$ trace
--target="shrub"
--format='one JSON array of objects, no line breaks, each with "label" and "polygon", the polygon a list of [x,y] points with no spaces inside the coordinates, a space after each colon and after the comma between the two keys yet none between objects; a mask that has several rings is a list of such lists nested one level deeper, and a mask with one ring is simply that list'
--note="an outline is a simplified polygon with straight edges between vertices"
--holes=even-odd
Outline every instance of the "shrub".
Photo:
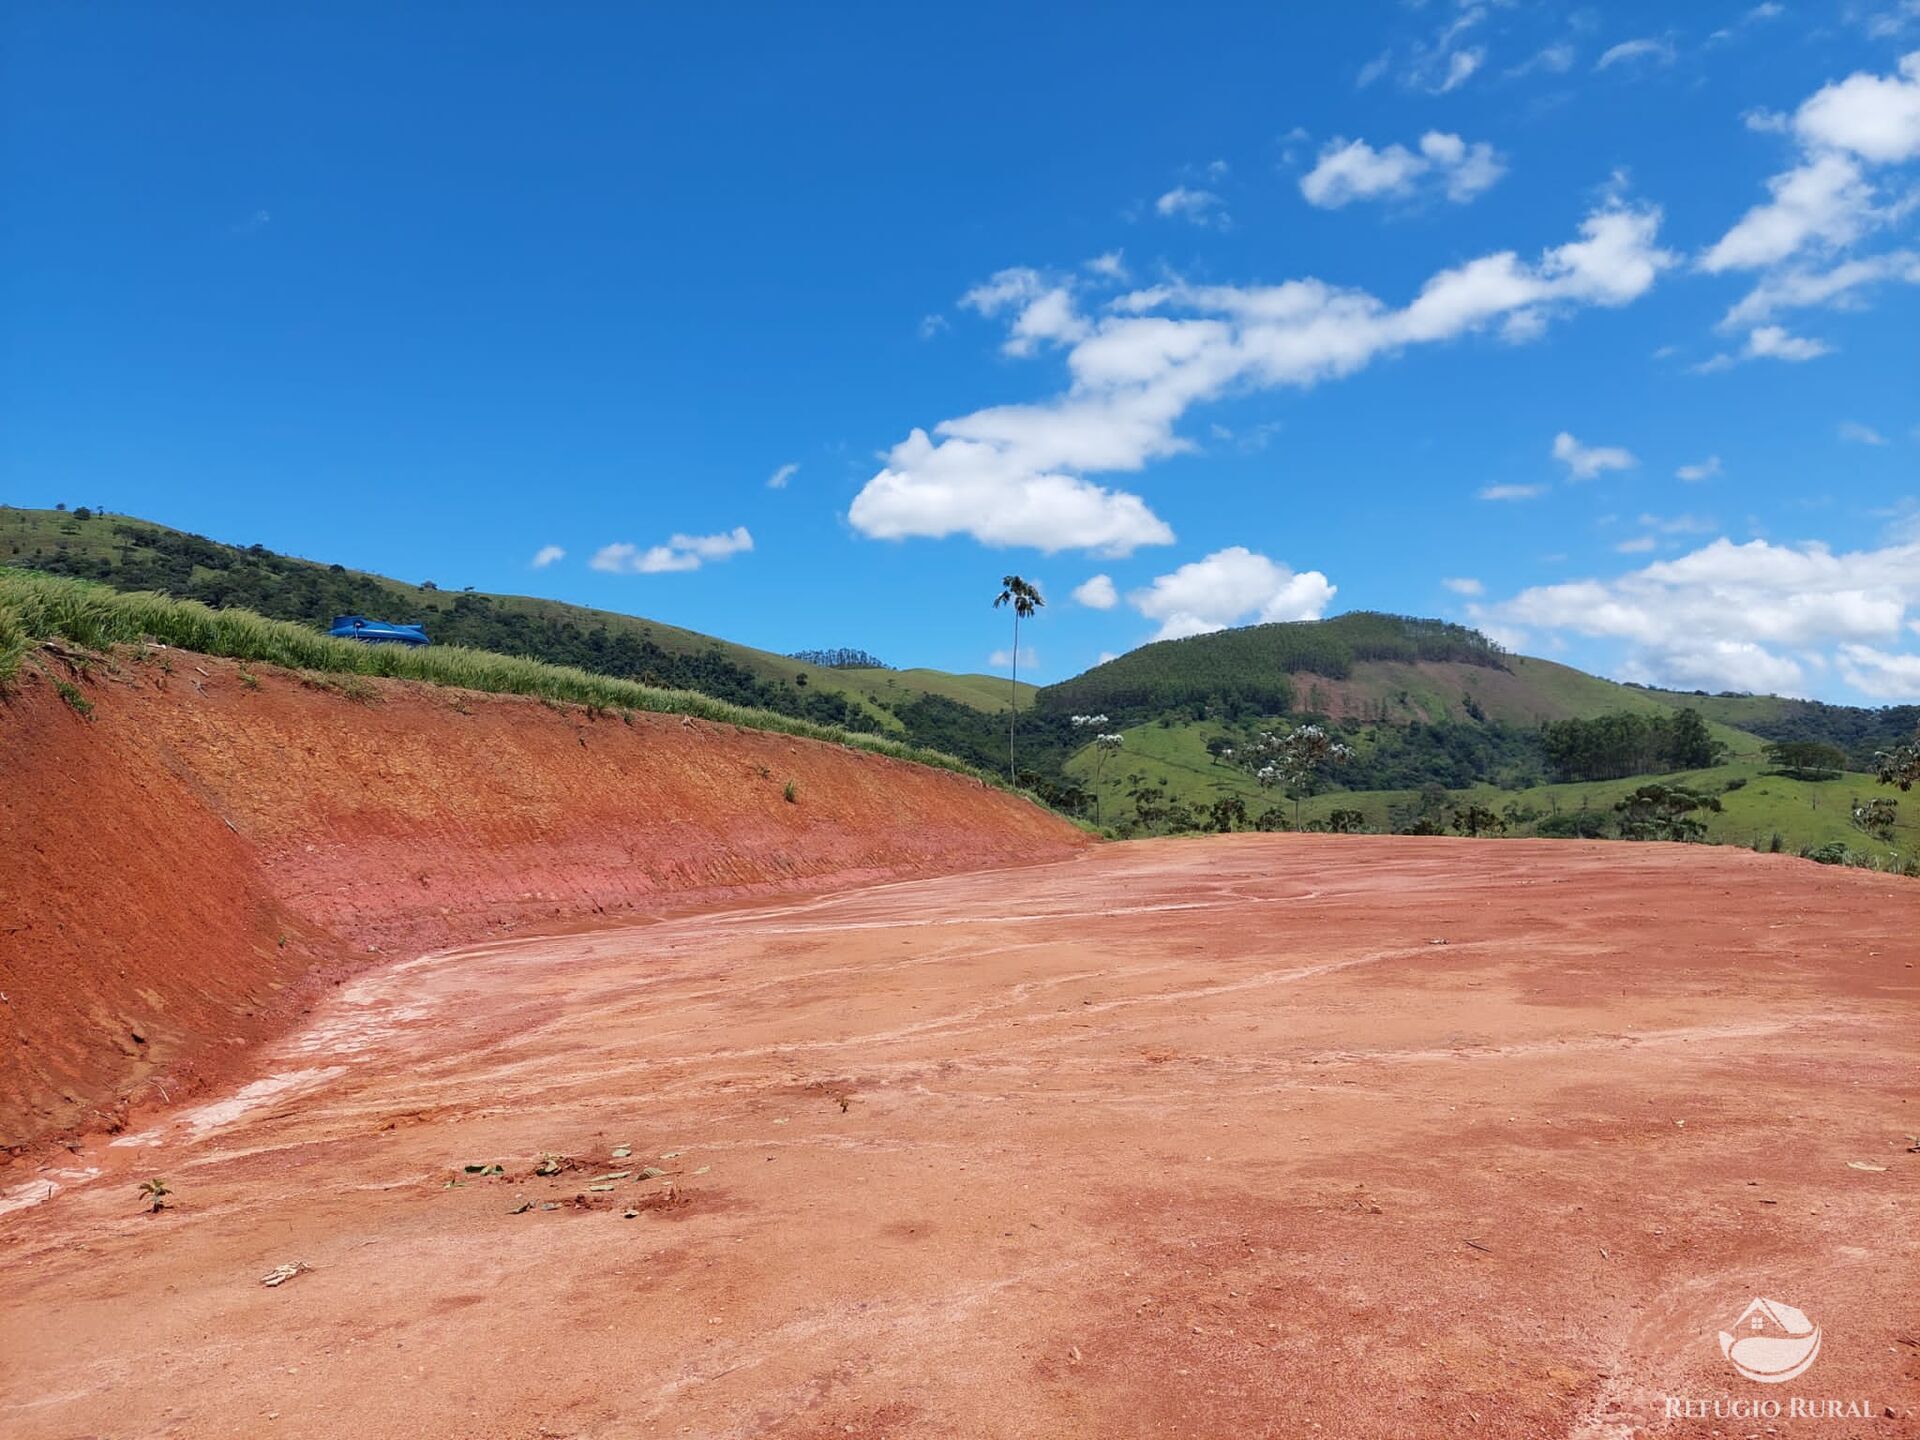
[{"label": "shrub", "polygon": [[1569,838],[1592,839],[1604,838],[1606,821],[1599,811],[1571,811],[1541,818],[1535,829],[1536,835],[1545,838]]}]

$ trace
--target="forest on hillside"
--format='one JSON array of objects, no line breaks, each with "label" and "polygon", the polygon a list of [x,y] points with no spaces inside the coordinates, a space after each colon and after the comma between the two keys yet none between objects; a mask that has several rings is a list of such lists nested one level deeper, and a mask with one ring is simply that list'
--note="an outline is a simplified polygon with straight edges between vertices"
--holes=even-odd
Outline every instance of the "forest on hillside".
[{"label": "forest on hillside", "polygon": [[1447,661],[1505,669],[1506,652],[1480,632],[1447,622],[1373,612],[1353,612],[1328,620],[1255,625],[1145,645],[1040,692],[1038,705],[1047,711],[1063,713],[1101,711],[1133,723],[1171,710],[1187,710],[1195,719],[1208,710],[1232,716],[1284,713],[1296,703],[1289,674],[1303,672],[1338,680],[1349,677],[1356,663],[1367,661]]}]

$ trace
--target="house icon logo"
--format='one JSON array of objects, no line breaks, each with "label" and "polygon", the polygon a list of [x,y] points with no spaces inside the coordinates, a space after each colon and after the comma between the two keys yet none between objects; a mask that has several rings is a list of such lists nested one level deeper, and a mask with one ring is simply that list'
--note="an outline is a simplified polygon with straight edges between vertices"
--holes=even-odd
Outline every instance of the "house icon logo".
[{"label": "house icon logo", "polygon": [[1773,1384],[1791,1380],[1808,1371],[1819,1354],[1823,1332],[1801,1311],[1780,1301],[1754,1298],[1735,1323],[1731,1332],[1721,1331],[1717,1337],[1723,1355],[1743,1377],[1755,1382]]}]

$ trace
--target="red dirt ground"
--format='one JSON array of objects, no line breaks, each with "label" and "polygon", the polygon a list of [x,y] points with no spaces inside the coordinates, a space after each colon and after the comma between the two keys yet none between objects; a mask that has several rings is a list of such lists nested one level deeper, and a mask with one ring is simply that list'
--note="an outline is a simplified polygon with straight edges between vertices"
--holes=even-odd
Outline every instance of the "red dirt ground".
[{"label": "red dirt ground", "polygon": [[[53,1198],[0,1218],[0,1431],[11,1437],[880,1437],[1911,1436],[1920,1399],[1920,1154],[1920,891],[1898,879],[1698,846],[1239,835],[1115,845],[1029,868],[910,881],[558,937],[503,940],[372,969],[330,994],[297,1029],[253,1056],[250,1088],[135,1118],[134,1131],[63,1156]],[[1824,1328],[1818,1363],[1783,1386],[1741,1380],[1714,1339],[1758,1295],[1796,1305]],[[1783,1419],[1665,1419],[1668,1402],[1780,1402]],[[1865,1405],[1873,1418],[1784,1419],[1791,1399]],[[157,1173],[174,1188],[175,1208],[139,1214],[133,1183]],[[293,1262],[312,1267],[277,1289],[260,1276]],[[545,1151],[573,1159],[557,1177],[534,1173]]]},{"label": "red dirt ground", "polygon": [[385,953],[400,954],[570,921],[1066,855],[1089,843],[1065,821],[972,779],[823,743],[656,714],[588,716],[580,707],[379,681],[364,704],[282,673],[174,651],[145,663],[127,661],[74,677],[94,711],[83,720],[30,665],[23,686],[0,703],[0,1153],[73,1128],[110,1128],[122,1122],[124,1100],[178,1099],[233,1073],[253,1043],[280,1030],[327,987]]}]

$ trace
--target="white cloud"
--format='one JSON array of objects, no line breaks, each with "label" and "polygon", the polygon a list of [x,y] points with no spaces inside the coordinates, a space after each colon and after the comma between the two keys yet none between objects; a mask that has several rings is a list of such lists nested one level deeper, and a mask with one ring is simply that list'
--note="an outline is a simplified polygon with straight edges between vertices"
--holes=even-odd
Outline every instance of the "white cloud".
[{"label": "white cloud", "polygon": [[776,489],[784,489],[801,468],[797,462],[788,462],[778,467],[769,477],[766,483],[769,488]]},{"label": "white cloud", "polygon": [[1791,363],[1802,363],[1832,353],[1833,347],[1818,339],[1796,336],[1778,324],[1755,327],[1749,334],[1746,344],[1739,353],[1720,352],[1690,368],[1696,373],[1713,373],[1726,370],[1746,360],[1769,358]]},{"label": "white cloud", "polygon": [[1885,436],[1872,427],[1857,421],[1848,420],[1840,423],[1837,430],[1838,436],[1842,441],[1873,446],[1885,446],[1888,442]]},{"label": "white cloud", "polygon": [[[1065,307],[1073,322],[1054,327],[1052,338],[1065,347],[1069,387],[1040,402],[996,406],[913,431],[893,449],[848,510],[854,528],[877,538],[969,534],[985,543],[1126,553],[1141,545],[1170,543],[1173,533],[1138,495],[1106,488],[1084,478],[1091,473],[1132,471],[1193,447],[1175,429],[1188,410],[1232,390],[1308,386],[1346,376],[1410,345],[1445,342],[1494,327],[1530,316],[1525,334],[1580,306],[1621,307],[1644,293],[1675,258],[1657,246],[1659,210],[1611,203],[1587,216],[1579,239],[1548,250],[1532,263],[1504,251],[1437,273],[1400,309],[1364,292],[1306,278],[1270,285],[1198,285],[1176,280],[1116,297],[1088,319]],[[969,304],[986,313],[1014,313],[1015,340],[1031,336],[1035,301],[1056,287],[1025,270],[1004,272],[970,294]]]},{"label": "white cloud", "polygon": [[1697,483],[1718,477],[1723,471],[1721,458],[1716,453],[1703,461],[1679,466],[1675,473],[1677,477],[1684,482]]},{"label": "white cloud", "polygon": [[[1819,543],[1780,545],[1758,540],[1739,545],[1723,537],[1695,551],[1607,580],[1592,579],[1528,589],[1502,603],[1471,609],[1474,616],[1495,623],[1623,641],[1628,645],[1627,676],[1682,688],[1796,690],[1808,673],[1831,665],[1836,645],[1844,662],[1847,646],[1890,645],[1898,640],[1910,608],[1920,604],[1920,542],[1840,554]],[[1863,656],[1858,662],[1864,675],[1872,664]]]},{"label": "white cloud", "polygon": [[1751,209],[1702,256],[1701,267],[1710,272],[1764,267],[1782,261],[1813,244],[1836,248],[1854,241],[1865,229],[1873,213],[1873,191],[1855,161],[1843,154],[1821,154],[1768,181],[1772,199]]},{"label": "white cloud", "polygon": [[917,327],[919,336],[923,340],[930,340],[951,327],[944,314],[935,312],[923,316]]},{"label": "white cloud", "polygon": [[1073,590],[1072,597],[1082,605],[1099,610],[1113,609],[1118,602],[1118,594],[1112,578],[1104,573],[1094,575]]},{"label": "white cloud", "polygon": [[1543,47],[1527,60],[1508,69],[1506,73],[1510,78],[1519,78],[1533,73],[1564,74],[1572,68],[1575,60],[1575,49],[1570,43],[1557,42]]},{"label": "white cloud", "polygon": [[548,544],[537,550],[530,562],[532,568],[543,569],[565,558],[566,551],[558,545]]},{"label": "white cloud", "polygon": [[1619,542],[1614,548],[1618,552],[1624,554],[1646,553],[1656,548],[1657,541],[1653,536],[1644,535]]},{"label": "white cloud", "polygon": [[1804,362],[1831,353],[1831,347],[1820,340],[1791,335],[1781,325],[1761,326],[1752,331],[1748,340],[1747,353],[1754,357],[1774,358],[1790,362]]},{"label": "white cloud", "polygon": [[1221,196],[1209,190],[1179,185],[1159,196],[1154,203],[1155,212],[1164,218],[1178,218],[1203,227],[1210,226],[1224,228],[1230,221]]},{"label": "white cloud", "polygon": [[1776,271],[1763,277],[1746,297],[1733,306],[1721,323],[1725,329],[1765,321],[1780,311],[1823,306],[1847,308],[1859,305],[1859,291],[1884,282],[1920,284],[1920,251],[1898,250],[1844,261],[1827,268],[1795,268]]},{"label": "white cloud", "polygon": [[1545,493],[1547,486],[1536,484],[1494,484],[1482,488],[1478,493],[1478,498],[1489,501],[1518,501],[1536,498]]},{"label": "white cloud", "polygon": [[[1487,6],[1468,0],[1443,21],[1430,41],[1414,43],[1408,49],[1408,60],[1398,79],[1404,88],[1434,95],[1447,94],[1461,86],[1483,67],[1487,54],[1486,46],[1466,44],[1472,33],[1486,18]],[[1363,68],[1357,83],[1362,89],[1390,67],[1393,54],[1391,47]]]},{"label": "white cloud", "polygon": [[603,546],[589,563],[593,569],[610,573],[647,574],[693,571],[709,561],[719,561],[753,549],[753,539],[746,527],[736,527],[732,531],[703,536],[674,534],[665,545],[656,545],[643,550],[632,544],[621,542]]},{"label": "white cloud", "polygon": [[1593,66],[1596,71],[1603,71],[1624,63],[1642,61],[1669,66],[1678,58],[1674,47],[1669,40],[1647,37],[1641,37],[1619,43],[1605,50]]},{"label": "white cloud", "polygon": [[1338,590],[1320,571],[1299,572],[1239,545],[1216,552],[1155,579],[1148,587],[1132,592],[1128,601],[1144,616],[1162,622],[1154,639],[1171,639],[1219,630],[1252,619],[1261,622],[1319,619]]},{"label": "white cloud", "polygon": [[1795,129],[1806,143],[1847,151],[1873,163],[1900,163],[1920,157],[1920,50],[1901,58],[1898,78],[1858,72],[1837,83],[1827,85],[1803,103],[1795,117]]},{"label": "white cloud", "polygon": [[1443,587],[1456,594],[1467,596],[1479,596],[1484,594],[1485,586],[1478,578],[1460,577],[1458,578],[1443,578],[1441,582]]},{"label": "white cloud", "polygon": [[[993,650],[988,657],[988,664],[991,669],[998,671],[1009,671],[1014,652],[1010,647]],[[1032,647],[1022,646],[1018,652],[1019,668],[1033,670],[1038,668],[1037,652]]]},{"label": "white cloud", "polygon": [[[1881,208],[1866,169],[1920,159],[1920,51],[1901,59],[1898,75],[1885,76],[1859,72],[1823,87],[1800,105],[1789,124],[1802,153],[1800,163],[1769,180],[1770,200],[1753,208],[1701,257],[1701,267],[1711,272],[1774,266],[1808,250],[1836,251],[1849,247],[1870,230],[1889,221],[1902,207]],[[1728,320],[1732,323],[1766,313],[1768,301],[1751,297]],[[1828,292],[1831,296],[1854,288],[1865,279],[1851,279]],[[1755,128],[1776,128],[1776,120],[1764,114]],[[1801,283],[1802,293],[1817,293],[1819,285]]]},{"label": "white cloud", "polygon": [[1033,353],[1043,342],[1070,343],[1086,334],[1086,321],[1078,314],[1069,284],[1049,281],[1031,267],[1015,267],[1003,270],[963,294],[959,304],[989,318],[1012,312],[1009,337],[1001,347],[1008,355],[1025,356]]},{"label": "white cloud", "polygon": [[1908,703],[1920,701],[1920,654],[1899,654],[1856,643],[1840,646],[1841,673],[1846,682],[1867,695],[1891,703]]},{"label": "white cloud", "polygon": [[1435,93],[1442,94],[1449,93],[1463,84],[1480,69],[1486,58],[1486,47],[1474,47],[1455,51],[1447,56],[1444,71],[1438,83],[1433,87]]},{"label": "white cloud", "polygon": [[1484,141],[1470,144],[1455,134],[1431,130],[1420,139],[1418,153],[1396,143],[1375,151],[1366,141],[1336,138],[1321,150],[1316,166],[1299,181],[1300,190],[1309,203],[1324,208],[1339,208],[1357,200],[1412,197],[1421,181],[1434,181],[1450,201],[1466,204],[1497,182],[1505,172],[1505,159]]},{"label": "white cloud", "polygon": [[1585,446],[1571,434],[1563,431],[1556,435],[1551,449],[1552,457],[1567,466],[1570,480],[1588,481],[1608,471],[1630,469],[1639,462],[1627,449],[1615,446]]},{"label": "white cloud", "polygon": [[1103,278],[1124,283],[1130,276],[1124,261],[1124,252],[1117,249],[1102,254],[1085,262],[1084,268],[1090,272]]}]

